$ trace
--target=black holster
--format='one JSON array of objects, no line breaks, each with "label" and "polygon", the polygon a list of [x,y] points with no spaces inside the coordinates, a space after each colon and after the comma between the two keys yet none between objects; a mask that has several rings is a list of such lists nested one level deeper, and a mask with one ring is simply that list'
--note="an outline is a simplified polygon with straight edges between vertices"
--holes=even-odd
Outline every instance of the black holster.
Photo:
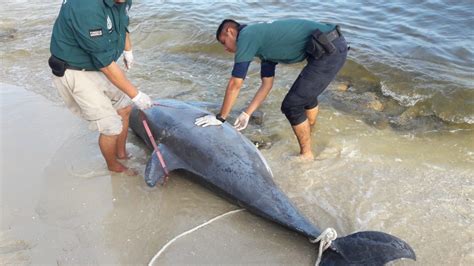
[{"label": "black holster", "polygon": [[48,63],[51,69],[52,69],[52,73],[56,76],[60,77],[64,76],[65,70],[67,69],[68,65],[66,62],[58,58],[53,55],[52,54],[48,61]]},{"label": "black holster", "polygon": [[[332,42],[333,41],[329,39],[327,34],[322,32],[318,29],[313,32],[309,41],[306,47],[306,53],[310,54],[312,56],[316,59],[320,58],[322,55],[327,54],[332,54],[336,49],[336,48]],[[336,27],[337,32],[339,33],[338,27]]]}]

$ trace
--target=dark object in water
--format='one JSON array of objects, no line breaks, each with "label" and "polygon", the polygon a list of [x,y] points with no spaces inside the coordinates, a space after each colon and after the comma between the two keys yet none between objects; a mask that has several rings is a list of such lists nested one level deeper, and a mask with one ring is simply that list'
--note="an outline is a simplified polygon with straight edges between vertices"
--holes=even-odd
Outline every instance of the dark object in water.
[{"label": "dark object in water", "polygon": [[0,41],[7,41],[14,40],[17,34],[18,30],[13,28],[7,28],[9,29],[0,30]]}]

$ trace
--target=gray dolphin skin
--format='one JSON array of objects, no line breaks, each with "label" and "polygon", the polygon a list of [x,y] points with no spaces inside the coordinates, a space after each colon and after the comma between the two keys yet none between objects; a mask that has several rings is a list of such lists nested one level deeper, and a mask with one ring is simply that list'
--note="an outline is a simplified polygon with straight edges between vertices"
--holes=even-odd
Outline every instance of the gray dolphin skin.
[{"label": "gray dolphin skin", "polygon": [[[167,99],[160,99],[154,106],[144,111],[133,109],[130,118],[130,127],[146,144],[153,151],[153,147],[144,127],[142,120],[146,120],[157,143],[169,171],[181,169],[191,172],[196,176],[196,180],[227,199],[255,214],[284,226],[314,240],[320,235],[321,231],[306,218],[299,211],[273,181],[271,170],[258,149],[244,136],[226,122],[221,126],[199,127],[194,125],[195,119],[209,113],[204,110],[177,100]],[[382,265],[390,261],[402,258],[416,259],[415,253],[407,243],[396,237],[382,232],[364,231],[335,239],[327,250],[323,254],[320,265]],[[163,182],[165,174],[155,151],[146,167],[145,174],[145,182],[151,187]]]}]

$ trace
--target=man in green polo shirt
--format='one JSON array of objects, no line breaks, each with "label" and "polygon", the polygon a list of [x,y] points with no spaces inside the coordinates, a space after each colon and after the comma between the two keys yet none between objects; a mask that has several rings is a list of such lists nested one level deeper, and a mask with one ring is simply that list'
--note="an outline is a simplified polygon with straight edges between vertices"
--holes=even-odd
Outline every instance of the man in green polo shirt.
[{"label": "man in green polo shirt", "polygon": [[216,38],[225,48],[228,52],[235,53],[232,75],[228,83],[222,107],[219,115],[209,115],[197,118],[195,124],[203,127],[221,125],[229,114],[241,88],[249,66],[254,57],[258,57],[261,62],[261,85],[250,104],[234,123],[235,129],[240,130],[246,128],[251,114],[260,106],[272,88],[276,65],[280,63],[289,64],[300,62],[306,59],[308,62],[282,102],[281,109],[289,121],[298,140],[300,147],[300,156],[304,159],[313,159],[314,157],[311,147],[311,126],[315,124],[316,118],[319,110],[318,103],[318,97],[334,78],[345,62],[348,49],[346,42],[336,25],[316,22],[300,19],[289,19],[250,25],[241,25],[232,19],[225,19],[220,25],[216,33]]},{"label": "man in green polo shirt", "polygon": [[142,110],[151,106],[151,99],[144,93],[139,91],[127,78],[124,73],[116,62],[123,52],[126,70],[131,68],[133,61],[132,47],[128,31],[129,19],[128,15],[132,0],[64,0],[54,26],[51,39],[50,50],[52,55],[48,61],[54,75],[53,81],[63,99],[70,110],[90,123],[90,128],[99,131],[99,146],[110,171],[119,172],[134,173],[117,160],[127,158],[126,146],[129,118],[132,102]]}]

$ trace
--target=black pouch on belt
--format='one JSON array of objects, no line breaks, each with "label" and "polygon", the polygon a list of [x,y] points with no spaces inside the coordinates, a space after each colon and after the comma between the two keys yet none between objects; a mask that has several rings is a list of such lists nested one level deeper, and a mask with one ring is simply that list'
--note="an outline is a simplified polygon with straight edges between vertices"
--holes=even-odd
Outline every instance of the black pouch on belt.
[{"label": "black pouch on belt", "polygon": [[320,58],[325,52],[324,48],[323,47],[319,42],[318,39],[321,34],[324,34],[318,29],[312,33],[312,34],[310,39],[307,44],[305,51],[316,59]]},{"label": "black pouch on belt", "polygon": [[56,76],[60,77],[64,76],[65,71],[67,68],[67,63],[58,58],[53,55],[52,54],[48,61],[48,63],[51,69],[52,69],[52,73]]},{"label": "black pouch on belt", "polygon": [[327,34],[325,33],[323,33],[318,36],[317,40],[321,45],[324,49],[326,53],[331,54],[336,50],[336,48],[334,44],[333,45],[332,40],[329,39]]}]

